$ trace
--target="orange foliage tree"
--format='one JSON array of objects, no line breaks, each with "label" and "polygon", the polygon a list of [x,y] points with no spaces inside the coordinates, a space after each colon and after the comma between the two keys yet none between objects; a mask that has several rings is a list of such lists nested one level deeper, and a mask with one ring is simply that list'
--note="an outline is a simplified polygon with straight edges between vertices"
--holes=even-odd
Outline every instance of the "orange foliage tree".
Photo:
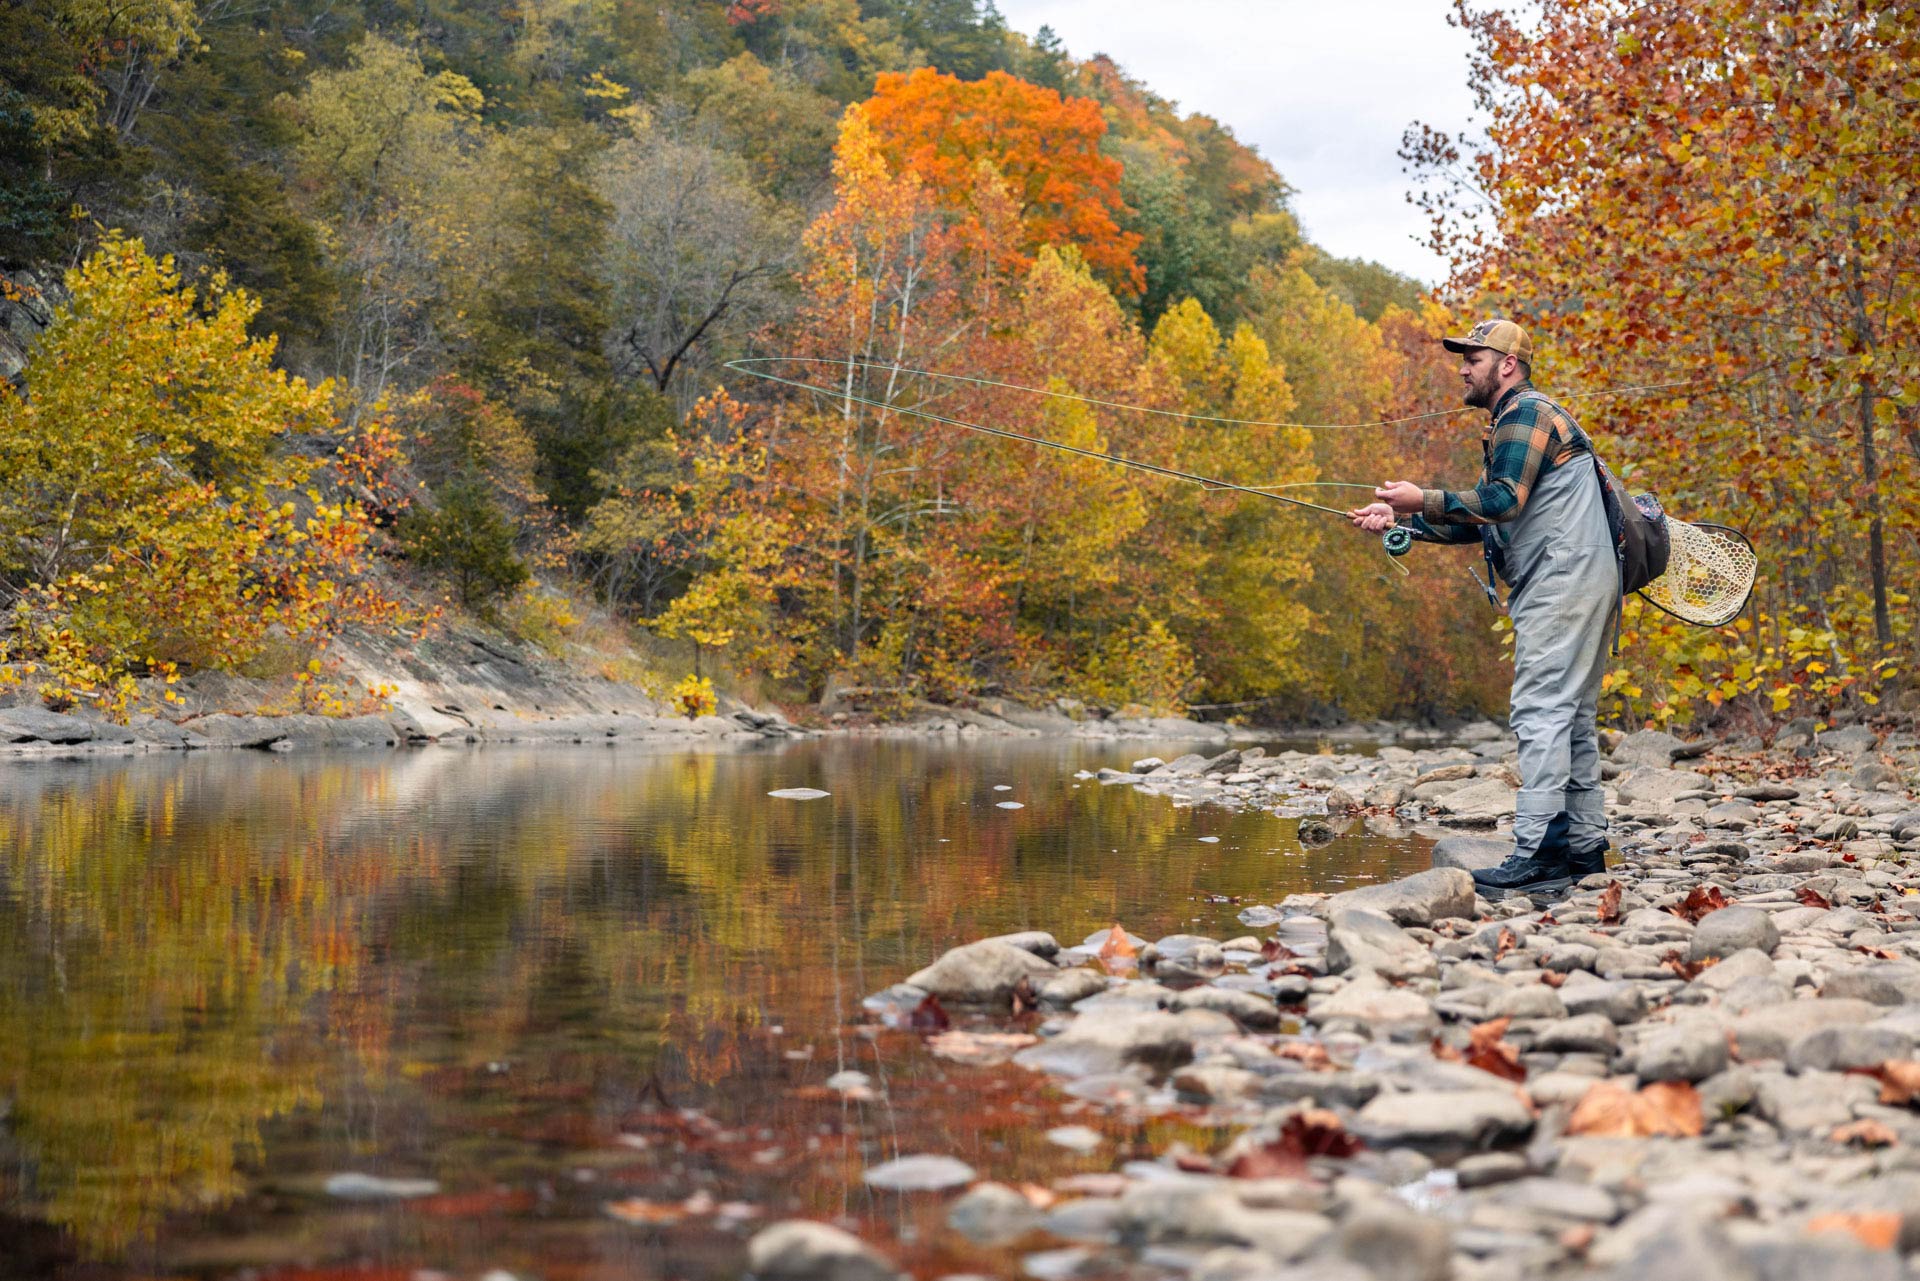
[{"label": "orange foliage tree", "polygon": [[1124,292],[1138,293],[1145,275],[1133,256],[1140,237],[1121,229],[1120,164],[1100,150],[1107,127],[1098,105],[1090,99],[1072,98],[997,71],[978,81],[966,82],[928,67],[907,74],[888,73],[878,76],[872,98],[853,107],[871,130],[879,155],[896,171],[917,173],[942,207],[965,210],[976,187],[975,168],[985,162],[1001,177],[1015,204],[1022,232],[1014,242],[999,247],[1026,262],[1041,245],[1074,245],[1107,282]]}]

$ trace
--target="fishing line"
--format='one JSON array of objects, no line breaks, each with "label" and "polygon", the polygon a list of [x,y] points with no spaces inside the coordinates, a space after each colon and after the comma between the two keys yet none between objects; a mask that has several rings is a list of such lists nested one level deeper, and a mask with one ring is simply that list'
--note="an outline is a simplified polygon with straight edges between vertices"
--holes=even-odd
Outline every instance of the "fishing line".
[{"label": "fishing line", "polygon": [[[1251,487],[1145,461],[1071,445],[1006,429],[966,421],[921,408],[888,403],[840,390],[825,388],[750,369],[745,365],[790,360],[884,369],[897,374],[917,372],[875,362],[828,361],[823,358],[762,358],[730,362],[725,366],[747,374],[846,402],[911,416],[988,435],[1055,450],[1130,469],[1198,484],[1205,490],[1245,493],[1349,519],[1346,510],[1275,492],[1282,488],[1338,487],[1373,490],[1374,486],[1351,482],[1297,482],[1282,486]],[[1410,571],[1400,560],[1412,546],[1411,532],[1397,526],[1384,532],[1381,545],[1395,567],[1410,577]],[[1070,398],[1066,394],[1040,390],[1037,394]],[[1180,414],[1182,418],[1197,419],[1203,416]]]},{"label": "fishing line", "polygon": [[[1141,406],[1080,394],[973,376],[913,368],[885,362],[836,358],[781,356],[729,360],[724,367],[761,379],[826,395],[842,396],[843,392],[767,372],[754,366],[786,364],[825,365],[850,371],[880,370],[895,376],[904,375],[962,383],[1068,401],[1099,407],[1187,421],[1233,426],[1330,430],[1354,430],[1401,425],[1474,411],[1476,407],[1466,406],[1368,422],[1333,424],[1242,419]],[[1562,400],[1629,395],[1693,385],[1702,380],[1697,377],[1667,382],[1588,391],[1553,397]],[[896,405],[882,404],[878,407],[913,413]],[[874,405],[879,403],[847,396],[858,403]]]}]

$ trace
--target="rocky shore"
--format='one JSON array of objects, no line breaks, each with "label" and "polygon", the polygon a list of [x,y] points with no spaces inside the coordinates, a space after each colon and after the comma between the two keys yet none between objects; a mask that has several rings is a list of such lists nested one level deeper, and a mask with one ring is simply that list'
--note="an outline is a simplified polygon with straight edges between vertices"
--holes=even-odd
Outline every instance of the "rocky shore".
[{"label": "rocky shore", "polygon": [[[1496,728],[1462,748],[1312,756],[1231,751],[1102,775],[1187,802],[1312,813],[1301,826],[1362,823],[1400,830],[1438,820],[1434,868],[1403,880],[1245,907],[1241,937],[1139,939],[1114,926],[1067,947],[1038,930],[959,946],[866,1002],[872,1017],[926,1034],[930,1052],[971,1062],[1009,1061],[1070,1096],[1136,1116],[1176,1114],[1231,1135],[1212,1150],[1178,1147],[1042,1189],[983,1182],[951,1156],[913,1156],[867,1171],[870,1184],[949,1198],[949,1228],[979,1245],[1018,1250],[1024,1274],[1049,1281],[1095,1276],[1425,1281],[1591,1275],[1689,1280],[1912,1276],[1920,1257],[1920,864],[1920,737],[1859,726],[1824,733],[1797,723],[1772,742],[1685,742],[1657,732],[1611,737],[1608,792],[1617,846],[1609,868],[1555,902],[1480,899],[1466,869],[1505,853],[1500,838],[1452,829],[1489,822],[1511,804],[1510,743]],[[759,1278],[885,1278],[898,1272],[884,1252],[831,1225],[791,1221],[753,1240],[749,1268]]]}]

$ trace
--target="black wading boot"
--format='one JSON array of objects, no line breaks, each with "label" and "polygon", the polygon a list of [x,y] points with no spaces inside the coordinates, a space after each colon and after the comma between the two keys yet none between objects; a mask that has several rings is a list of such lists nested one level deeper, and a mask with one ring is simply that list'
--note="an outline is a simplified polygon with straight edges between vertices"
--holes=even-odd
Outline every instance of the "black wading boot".
[{"label": "black wading boot", "polygon": [[[1568,842],[1569,819],[1563,812],[1552,819],[1538,849],[1531,852],[1517,851],[1496,867],[1472,872],[1476,889],[1491,901],[1514,895],[1534,896],[1564,892],[1588,871],[1576,869],[1576,863]],[[1582,855],[1578,864],[1583,868],[1591,861],[1598,861],[1604,871],[1604,858]]]},{"label": "black wading boot", "polygon": [[1568,858],[1572,875],[1577,882],[1588,876],[1607,873],[1605,858],[1609,848],[1608,842],[1604,839],[1584,851],[1568,851]]}]

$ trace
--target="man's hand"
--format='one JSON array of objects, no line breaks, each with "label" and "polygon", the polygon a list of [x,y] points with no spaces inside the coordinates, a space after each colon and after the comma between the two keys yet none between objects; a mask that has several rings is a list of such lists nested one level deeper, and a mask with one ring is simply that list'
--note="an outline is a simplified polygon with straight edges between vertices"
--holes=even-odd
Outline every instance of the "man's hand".
[{"label": "man's hand", "polygon": [[1393,511],[1400,514],[1418,514],[1424,510],[1424,494],[1420,487],[1408,481],[1394,481],[1376,490],[1376,497]]},{"label": "man's hand", "polygon": [[1383,533],[1397,523],[1393,509],[1385,503],[1375,503],[1359,508],[1349,510],[1347,515],[1355,526],[1370,533]]}]

